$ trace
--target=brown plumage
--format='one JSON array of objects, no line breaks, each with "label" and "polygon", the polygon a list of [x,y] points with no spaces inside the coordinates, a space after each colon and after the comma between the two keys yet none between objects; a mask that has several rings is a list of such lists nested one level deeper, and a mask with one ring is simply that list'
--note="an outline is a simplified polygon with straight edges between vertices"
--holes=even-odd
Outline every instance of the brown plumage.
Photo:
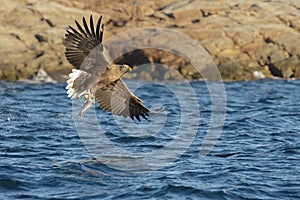
[{"label": "brown plumage", "polygon": [[82,115],[84,111],[90,107],[94,102],[95,96],[99,105],[102,109],[124,117],[136,118],[139,122],[141,117],[146,119],[149,114],[149,109],[142,104],[140,99],[131,92],[121,78],[123,74],[133,69],[127,65],[121,65],[111,64],[104,54],[102,43],[104,26],[101,22],[102,16],[99,18],[95,29],[92,15],[90,16],[89,27],[85,18],[82,19],[83,25],[82,27],[75,19],[77,29],[70,26],[65,35],[64,44],[66,48],[65,55],[68,61],[75,67],[69,75],[69,79],[66,87],[68,95],[72,99],[84,96],[85,101],[79,114]]}]

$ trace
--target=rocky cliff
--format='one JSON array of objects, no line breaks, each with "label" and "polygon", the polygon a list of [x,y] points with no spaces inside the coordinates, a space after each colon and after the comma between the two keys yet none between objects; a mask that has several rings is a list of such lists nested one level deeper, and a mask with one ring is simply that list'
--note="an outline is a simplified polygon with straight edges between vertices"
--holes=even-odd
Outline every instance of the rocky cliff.
[{"label": "rocky cliff", "polygon": [[[103,14],[106,27],[104,39],[118,33],[138,27],[163,27],[183,33],[200,42],[211,56],[218,67],[224,80],[248,80],[267,77],[300,78],[300,1],[288,0],[268,0],[264,1],[256,0],[209,0],[205,1],[189,0],[178,1],[170,0],[150,1],[142,0],[131,1],[121,0],[113,1],[103,0],[99,1],[89,0],[0,0],[0,28],[1,32],[0,45],[0,79],[16,80],[33,78],[41,69],[46,71],[54,80],[63,81],[70,70],[71,66],[64,57],[63,37],[69,24],[73,25],[75,19],[81,20],[82,16],[97,15]],[[169,52],[160,51],[151,49],[143,49],[121,56],[116,62],[122,62],[137,66],[146,63],[159,63],[177,70],[186,78],[200,78],[201,74],[196,71],[191,64],[182,58]],[[131,76],[149,80],[156,79],[181,79],[179,75],[167,67],[159,69],[154,65],[146,72],[137,68]]]}]

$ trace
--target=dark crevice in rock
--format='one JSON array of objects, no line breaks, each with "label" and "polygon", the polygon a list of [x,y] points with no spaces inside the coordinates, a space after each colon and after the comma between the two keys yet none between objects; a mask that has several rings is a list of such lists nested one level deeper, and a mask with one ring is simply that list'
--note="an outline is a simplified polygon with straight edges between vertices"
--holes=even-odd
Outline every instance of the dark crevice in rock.
[{"label": "dark crevice in rock", "polygon": [[277,16],[278,19],[285,25],[293,29],[295,29],[296,28],[291,20],[283,18],[282,16]]},{"label": "dark crevice in rock", "polygon": [[290,77],[287,78],[295,78],[295,70],[293,70],[293,72],[290,76]]},{"label": "dark crevice in rock", "polygon": [[116,27],[120,27],[127,26],[125,25],[129,22],[128,21],[124,19],[114,20],[112,20],[112,19],[108,21],[107,24],[111,24]]},{"label": "dark crevice in rock", "polygon": [[166,28],[182,28],[184,26],[180,26],[176,24],[174,24],[166,26]]},{"label": "dark crevice in rock", "polygon": [[[172,7],[172,5],[176,5],[178,3],[175,1],[170,3],[169,3],[165,5],[158,9],[158,11],[161,11],[169,7]],[[188,1],[187,1],[184,3],[180,5],[183,7],[190,4],[196,0],[190,0]]]},{"label": "dark crevice in rock", "polygon": [[208,11],[209,12],[206,12],[202,9],[200,9],[200,13],[201,12],[203,17],[208,17],[214,14],[212,14],[212,13]]},{"label": "dark crevice in rock", "polygon": [[281,47],[282,51],[283,51],[289,56],[287,57],[292,57],[293,55],[293,53],[288,51],[285,45],[283,43],[282,45],[278,44],[277,45]]},{"label": "dark crevice in rock", "polygon": [[10,35],[21,41],[22,41],[18,34],[14,33],[11,33]]},{"label": "dark crevice in rock", "polygon": [[38,53],[35,58],[38,58],[44,55],[45,53],[46,52],[42,51]]},{"label": "dark crevice in rock", "polygon": [[28,48],[29,48],[25,41],[21,39],[21,37],[16,33],[10,33],[10,35],[14,37],[22,43]]},{"label": "dark crevice in rock", "polygon": [[300,10],[300,6],[295,5],[297,4],[292,3],[292,4],[289,5],[295,8],[295,9]]},{"label": "dark crevice in rock", "polygon": [[289,22],[289,27],[290,27],[294,29],[296,28],[291,20],[287,21]]},{"label": "dark crevice in rock", "polygon": [[165,21],[165,18],[158,16],[154,15],[156,14],[152,14],[148,16],[151,18],[156,19],[160,21]]},{"label": "dark crevice in rock", "polygon": [[269,37],[265,38],[264,37],[264,41],[268,44],[269,43],[275,44],[275,42]]},{"label": "dark crevice in rock", "polygon": [[285,49],[284,49],[288,55],[289,58],[295,56],[293,54],[289,52]]},{"label": "dark crevice in rock", "polygon": [[192,23],[195,24],[200,22],[200,19],[196,19],[192,20]]},{"label": "dark crevice in rock", "polygon": [[234,9],[239,9],[239,4],[235,4],[233,5],[229,5],[229,8]]},{"label": "dark crevice in rock", "polygon": [[39,34],[35,34],[35,38],[40,42],[47,42],[47,40],[44,36]]},{"label": "dark crevice in rock", "polygon": [[43,17],[42,16],[41,21],[45,21],[50,27],[55,27],[55,26],[50,20]]},{"label": "dark crevice in rock", "polygon": [[175,18],[173,14],[173,13],[165,13],[166,16],[172,19],[176,19]]},{"label": "dark crevice in rock", "polygon": [[280,70],[272,63],[271,63],[267,64],[267,65],[272,75],[274,76],[283,78],[283,74],[282,74],[281,70]]}]

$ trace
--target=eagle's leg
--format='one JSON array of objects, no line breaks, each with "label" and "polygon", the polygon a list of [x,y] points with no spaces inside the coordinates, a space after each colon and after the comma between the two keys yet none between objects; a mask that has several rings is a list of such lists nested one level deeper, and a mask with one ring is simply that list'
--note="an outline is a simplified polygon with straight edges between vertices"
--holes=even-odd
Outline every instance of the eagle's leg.
[{"label": "eagle's leg", "polygon": [[85,100],[83,105],[82,108],[78,114],[81,116],[83,115],[83,111],[84,112],[89,108],[91,107],[93,103],[95,103],[94,95],[92,94],[90,90],[88,90],[85,94],[84,96]]}]

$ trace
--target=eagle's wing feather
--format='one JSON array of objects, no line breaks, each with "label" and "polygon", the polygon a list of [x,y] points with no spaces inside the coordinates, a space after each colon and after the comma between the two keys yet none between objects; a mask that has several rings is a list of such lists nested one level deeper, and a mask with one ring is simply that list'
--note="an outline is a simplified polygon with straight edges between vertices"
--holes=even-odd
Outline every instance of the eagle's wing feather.
[{"label": "eagle's wing feather", "polygon": [[88,25],[84,17],[82,18],[83,25],[82,27],[76,20],[75,22],[78,30],[70,26],[65,36],[64,44],[66,48],[65,55],[68,61],[76,68],[84,71],[90,73],[101,75],[106,69],[110,64],[108,60],[103,53],[102,39],[103,39],[104,24],[101,25],[102,16],[100,16],[96,26],[96,32],[94,25],[92,16],[90,16],[90,28]]},{"label": "eagle's wing feather", "polygon": [[113,82],[106,87],[104,88],[97,88],[95,96],[97,101],[100,107],[105,110],[119,116],[128,117],[128,116],[132,119],[136,118],[139,122],[140,120],[140,116],[147,120],[147,116],[149,115],[149,109],[144,106],[139,98],[134,95],[128,88],[122,79],[118,79],[118,80]]}]

